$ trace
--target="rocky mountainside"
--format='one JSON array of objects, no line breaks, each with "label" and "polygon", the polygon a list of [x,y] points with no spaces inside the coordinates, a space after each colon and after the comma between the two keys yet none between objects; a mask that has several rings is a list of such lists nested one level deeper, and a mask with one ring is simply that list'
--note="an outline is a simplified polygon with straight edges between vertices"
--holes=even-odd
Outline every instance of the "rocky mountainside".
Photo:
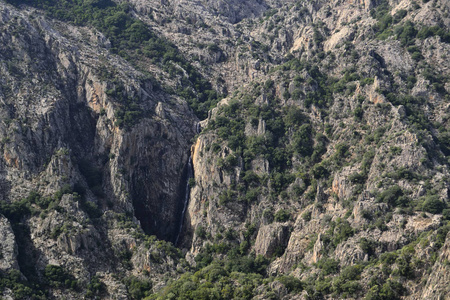
[{"label": "rocky mountainside", "polygon": [[96,0],[0,0],[0,175],[0,287],[4,299],[444,299],[449,298],[450,156],[450,3],[445,0],[286,1]]}]

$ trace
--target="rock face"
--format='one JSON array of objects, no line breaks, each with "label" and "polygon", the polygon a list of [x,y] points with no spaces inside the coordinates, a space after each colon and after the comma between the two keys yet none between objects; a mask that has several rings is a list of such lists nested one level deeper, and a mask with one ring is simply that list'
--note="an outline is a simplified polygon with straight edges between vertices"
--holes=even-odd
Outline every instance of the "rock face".
[{"label": "rock face", "polygon": [[411,299],[444,299],[449,297],[450,293],[447,283],[449,279],[448,274],[449,265],[448,264],[450,252],[449,251],[449,236],[447,235],[446,241],[442,248],[439,256],[437,260],[432,269],[433,270],[429,277],[423,290],[420,296],[415,298],[411,297]]},{"label": "rock face", "polygon": [[1,251],[0,270],[3,272],[8,271],[12,269],[20,269],[17,260],[18,250],[16,242],[14,233],[8,220],[3,216],[1,216],[0,221],[0,238],[1,242],[0,247]]},{"label": "rock face", "polygon": [[[155,293],[151,299],[197,299],[207,295],[222,299],[442,299],[448,297],[449,224],[450,86],[449,1],[299,1],[149,0],[73,2],[89,11],[106,13],[100,19],[85,23],[85,17],[62,23],[66,13],[36,2],[12,0],[0,3],[0,275],[3,298],[95,298],[140,299]],[[187,162],[192,157],[193,177],[188,179]],[[194,112],[202,111],[207,118],[200,121]],[[225,97],[215,105],[219,93]]]},{"label": "rock face", "polygon": [[[6,62],[19,61],[24,63],[15,65],[14,69],[3,69],[2,75],[11,90],[3,96],[4,107],[2,113],[5,119],[14,120],[3,125],[2,130],[8,138],[4,151],[6,182],[23,181],[23,185],[13,185],[8,192],[13,198],[23,197],[27,182],[37,181],[49,173],[50,177],[68,177],[66,183],[60,179],[40,188],[47,193],[58,190],[63,183],[78,184],[93,191],[99,206],[105,206],[103,194],[118,208],[136,214],[145,231],[171,239],[175,229],[171,218],[179,209],[180,186],[183,182],[182,171],[188,156],[189,140],[193,133],[194,116],[190,114],[187,107],[170,100],[168,96],[154,91],[151,82],[138,72],[133,70],[125,61],[110,56],[103,44],[99,43],[96,48],[88,46],[97,33],[74,27],[63,28],[57,23],[51,23],[39,16],[33,20],[9,7],[2,6],[2,14],[9,17],[1,24],[5,33],[1,42],[9,48],[4,50],[2,59]],[[117,110],[123,109],[117,98],[121,93],[128,97],[136,97],[139,108],[146,117],[136,120],[137,125],[130,129],[117,127]],[[16,36],[9,34],[18,25],[29,29],[24,35]],[[106,67],[113,76],[103,78],[98,69]],[[29,100],[31,96],[40,94],[39,102]],[[104,62],[97,60],[96,57],[105,57]],[[49,160],[51,165],[45,170],[45,165]],[[149,212],[158,210],[154,215]],[[41,37],[38,32],[45,32]],[[26,120],[20,123],[15,120]],[[160,222],[167,224],[161,227]],[[173,110],[175,104],[177,111]]]},{"label": "rock face", "polygon": [[[32,199],[22,218],[14,217],[14,226],[22,226],[25,230],[18,247],[7,218],[1,218],[2,250],[1,270],[20,269],[28,279],[36,272],[42,272],[47,264],[62,266],[76,278],[86,283],[98,272],[109,272],[117,267],[119,253],[131,253],[135,238],[121,229],[107,226],[108,222],[125,215],[131,216],[132,223],[126,226],[139,224],[142,231],[169,241],[174,240],[177,234],[185,182],[183,170],[189,156],[190,140],[194,134],[196,118],[184,101],[154,88],[151,80],[120,57],[109,53],[109,40],[93,29],[77,27],[47,19],[41,13],[0,3],[1,52],[0,132],[2,137],[1,196],[5,207],[14,207],[7,210],[10,221],[18,202],[33,193],[40,195]],[[123,99],[134,102],[136,117],[124,121],[122,115],[128,113]],[[26,211],[37,211],[38,217],[28,218]],[[110,230],[115,230],[123,236],[108,235]],[[16,258],[19,252],[19,264]]]},{"label": "rock face", "polygon": [[289,239],[289,227],[278,224],[270,224],[272,225],[261,226],[258,232],[255,243],[254,248],[257,255],[263,255],[267,257],[271,257],[278,252],[283,251],[286,246]]},{"label": "rock face", "polygon": [[[191,191],[184,245],[188,248],[191,239],[191,252],[198,253],[209,243],[221,243],[227,228],[239,233],[233,237],[239,243],[250,243],[249,250],[273,259],[268,274],[292,274],[308,280],[322,276],[323,261],[337,261],[341,269],[357,265],[366,265],[373,259],[381,259],[382,253],[391,252],[408,261],[432,253],[444,253],[431,245],[437,237],[432,231],[442,226],[440,213],[424,208],[431,198],[447,203],[448,170],[447,163],[438,159],[445,152],[437,133],[412,129],[413,107],[403,101],[397,101],[392,97],[426,97],[430,102],[422,108],[427,118],[439,120],[449,87],[438,92],[425,88],[420,80],[423,75],[416,58],[412,58],[413,49],[420,48],[424,60],[434,65],[430,57],[438,57],[441,49],[450,50],[448,43],[433,37],[412,39],[408,45],[395,33],[385,40],[373,36],[371,31],[382,22],[373,17],[380,4],[370,1],[353,3],[341,2],[296,5],[279,9],[275,14],[283,25],[268,39],[269,20],[248,27],[255,40],[273,46],[267,52],[274,59],[276,51],[290,56],[283,65],[252,78],[253,83],[220,102],[217,109],[212,110],[207,121],[207,130],[198,137],[194,149],[195,186]],[[339,92],[340,86],[332,86],[333,99],[327,104],[317,102],[308,104],[308,98],[326,87],[319,82],[323,79],[307,63],[318,66],[320,71],[347,85],[351,90]],[[403,15],[398,30],[428,10],[428,5],[403,13],[405,3],[389,2],[392,17],[398,12]],[[408,283],[398,293],[415,300],[423,296],[420,286],[410,281],[413,275],[401,275]],[[369,284],[369,275],[364,273],[361,285],[366,292],[377,290],[373,282]],[[403,254],[425,234],[427,240],[411,255]],[[395,266],[393,273],[377,284],[383,285],[396,280],[400,267]],[[285,114],[289,110],[300,110],[296,126]],[[308,134],[314,135],[310,155],[303,146],[307,141]],[[441,65],[435,69],[448,75],[448,62],[439,59]],[[417,277],[424,276],[425,268],[411,265]],[[307,128],[301,142],[296,142],[295,133]],[[425,54],[426,43],[433,43],[434,54]],[[436,190],[424,189],[424,180],[430,181]],[[412,73],[414,83],[407,84],[404,76]],[[288,149],[283,153],[271,151],[270,146]],[[272,121],[277,118],[285,125],[280,129]],[[447,290],[433,283],[444,296]],[[364,293],[354,293],[353,298],[364,298]],[[434,262],[425,259],[424,265],[431,266]],[[258,63],[253,65],[255,70],[263,67]],[[339,279],[328,277],[335,285]],[[293,14],[302,15],[294,22]],[[440,22],[444,22],[445,15],[439,15]],[[378,267],[366,272],[380,272]],[[324,54],[319,58],[315,55],[322,50]],[[409,216],[404,210],[412,208]],[[274,157],[281,157],[281,164]]]}]

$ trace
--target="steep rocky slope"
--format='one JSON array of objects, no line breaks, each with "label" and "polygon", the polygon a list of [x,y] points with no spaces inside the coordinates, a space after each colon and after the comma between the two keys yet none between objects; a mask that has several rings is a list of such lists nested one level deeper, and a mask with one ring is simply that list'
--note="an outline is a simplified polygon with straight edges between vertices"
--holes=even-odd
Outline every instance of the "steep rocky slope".
[{"label": "steep rocky slope", "polygon": [[[201,254],[210,242],[214,253],[217,245],[240,243],[241,251],[253,252],[273,259],[267,270],[270,275],[290,274],[310,283],[307,293],[311,297],[351,297],[373,299],[390,299],[402,296],[411,299],[446,297],[447,290],[431,279],[426,287],[422,286],[440,251],[447,228],[448,175],[445,114],[448,100],[448,52],[448,3],[436,1],[420,5],[403,1],[399,3],[335,3],[331,5],[305,2],[278,11],[262,25],[256,25],[251,32],[262,44],[269,44],[286,35],[278,50],[287,54],[284,62],[221,102],[205,123],[206,128],[195,144],[193,156],[196,184],[192,191],[187,219],[193,241],[191,252]],[[269,40],[260,28],[268,28],[275,18],[280,23],[278,32]],[[237,233],[228,243],[223,232],[231,230]],[[433,34],[431,28],[443,28],[441,34]],[[295,13],[299,13],[303,19],[295,22]]]},{"label": "steep rocky slope", "polygon": [[47,19],[38,11],[17,9],[1,2],[1,71],[2,193],[2,211],[9,219],[2,218],[3,245],[2,270],[17,269],[30,280],[39,281],[47,265],[59,265],[81,282],[87,282],[98,272],[115,272],[121,267],[120,259],[136,246],[136,237],[123,228],[123,222],[128,219],[141,227],[145,232],[170,241],[174,240],[178,231],[182,203],[178,200],[184,197],[185,167],[197,119],[182,99],[167,94],[157,87],[149,76],[138,71],[123,59],[108,52],[110,43],[101,33],[89,28],[73,26]]},{"label": "steep rocky slope", "polygon": [[[449,160],[450,24],[448,1],[226,1],[12,1],[0,3],[0,55],[1,171],[0,242],[2,290],[5,298],[36,298],[205,299],[444,299],[449,296],[448,283]],[[192,156],[193,178],[188,178],[188,156]],[[186,214],[182,213],[187,190],[189,198]]]}]

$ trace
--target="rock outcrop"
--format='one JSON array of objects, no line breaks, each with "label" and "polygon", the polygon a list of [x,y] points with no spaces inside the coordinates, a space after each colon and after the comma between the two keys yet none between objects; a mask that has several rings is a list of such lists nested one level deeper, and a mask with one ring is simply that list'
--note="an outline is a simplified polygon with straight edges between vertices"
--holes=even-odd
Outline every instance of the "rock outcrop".
[{"label": "rock outcrop", "polygon": [[0,241],[1,239],[0,250],[1,251],[0,270],[3,272],[8,271],[12,269],[19,269],[18,260],[17,262],[18,249],[14,233],[8,220],[4,216],[0,216]]}]

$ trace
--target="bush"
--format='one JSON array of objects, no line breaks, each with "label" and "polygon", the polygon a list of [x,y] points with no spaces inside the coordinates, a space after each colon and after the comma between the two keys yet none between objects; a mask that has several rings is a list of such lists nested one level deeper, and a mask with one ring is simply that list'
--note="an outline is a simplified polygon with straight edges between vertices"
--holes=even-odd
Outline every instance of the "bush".
[{"label": "bush", "polygon": [[450,220],[450,209],[445,209],[442,211],[443,219],[446,220]]},{"label": "bush", "polygon": [[411,58],[416,61],[419,61],[423,59],[423,57],[421,53],[419,52],[415,52],[411,54]]},{"label": "bush", "polygon": [[397,39],[400,40],[402,45],[405,46],[409,44],[412,44],[413,41],[416,36],[417,32],[412,22],[408,20],[408,21],[404,23],[404,25],[397,28],[396,27]]},{"label": "bush", "polygon": [[354,234],[354,230],[353,229],[347,220],[338,219],[338,221],[334,229],[333,236],[333,245],[336,246],[343,241],[344,241]]},{"label": "bush", "polygon": [[357,184],[361,184],[365,183],[366,179],[367,179],[366,175],[362,173],[354,172],[348,176],[348,179],[353,183]]},{"label": "bush", "polygon": [[236,193],[232,190],[230,189],[223,192],[219,195],[219,204],[221,205],[225,205],[228,203],[233,201],[236,195]]},{"label": "bush", "polygon": [[342,270],[342,271],[339,276],[346,281],[357,280],[360,278],[360,275],[364,268],[362,265],[351,265],[353,266],[348,266]]},{"label": "bush", "polygon": [[30,215],[32,211],[32,208],[30,203],[27,199],[23,199],[12,203],[8,203],[4,201],[0,201],[0,213],[4,215],[11,223],[18,223],[22,220],[21,219]]},{"label": "bush", "polygon": [[356,265],[352,266],[349,266],[342,270],[339,276],[333,280],[333,291],[340,294],[343,294],[344,298],[348,297],[349,295],[353,295],[357,293],[361,290],[361,285],[356,281],[360,279],[360,275],[363,269],[362,265]]},{"label": "bush", "polygon": [[311,220],[311,211],[308,211],[302,214],[303,221],[304,219],[307,223],[308,222]]},{"label": "bush", "polygon": [[74,196],[75,200],[79,202],[80,206],[81,209],[86,212],[90,219],[100,218],[101,217],[103,213],[101,209],[99,208],[97,204],[91,201],[86,200],[85,198],[80,196],[76,193],[74,193]]},{"label": "bush", "polygon": [[106,285],[101,281],[100,280],[98,276],[93,276],[90,281],[87,287],[86,296],[88,298],[92,298],[96,299],[106,292]]},{"label": "bush", "polygon": [[66,272],[62,267],[50,264],[45,267],[44,272],[44,276],[48,284],[53,287],[59,288],[64,287],[69,288],[73,288],[73,289],[77,287],[77,282],[74,277]]},{"label": "bush", "polygon": [[259,189],[251,189],[247,191],[244,197],[244,199],[247,203],[251,203],[256,201],[258,198],[258,196],[260,193]]},{"label": "bush", "polygon": [[384,299],[394,300],[401,299],[401,296],[404,294],[406,290],[401,283],[390,279],[389,278],[385,284],[383,284],[380,294],[383,300]]},{"label": "bush", "polygon": [[124,280],[127,287],[128,293],[128,294],[131,298],[132,299],[142,299],[148,296],[150,296],[152,287],[152,285],[150,281],[139,280],[138,278],[134,276],[130,276]]},{"label": "bush", "polygon": [[399,10],[394,14],[393,22],[396,23],[400,22],[407,14],[407,11],[403,9]]},{"label": "bush", "polygon": [[250,170],[248,171],[246,171],[244,177],[243,175],[242,179],[247,185],[252,186],[256,186],[260,183],[260,179],[258,175],[252,171]]},{"label": "bush", "polygon": [[438,195],[432,195],[434,196],[430,196],[426,197],[422,204],[422,210],[433,214],[438,214],[442,213],[443,209],[445,208],[445,204],[444,202],[440,200]]},{"label": "bush", "polygon": [[306,118],[300,109],[295,106],[290,106],[284,109],[285,114],[284,121],[286,125],[286,126],[290,127],[301,126],[302,123],[305,123]]},{"label": "bush", "polygon": [[361,106],[359,105],[358,105],[353,112],[354,119],[357,120],[361,120],[363,116],[363,112],[364,112]]},{"label": "bush", "polygon": [[303,156],[309,156],[312,154],[313,150],[313,145],[312,134],[311,136],[312,129],[310,125],[308,124],[304,124],[300,126],[300,127],[293,135],[293,142],[294,150],[299,154]]},{"label": "bush", "polygon": [[273,222],[274,218],[274,216],[273,211],[269,209],[265,209],[263,212],[263,217],[269,224]]},{"label": "bush", "polygon": [[408,89],[412,89],[415,85],[417,81],[417,78],[415,76],[411,75],[407,77],[406,82],[407,80],[407,85]]},{"label": "bush", "polygon": [[293,292],[298,293],[302,291],[303,289],[303,283],[298,279],[292,276],[282,276],[276,279],[283,284],[287,289],[289,293]]},{"label": "bush", "polygon": [[438,36],[440,37],[442,42],[449,43],[450,43],[450,33],[447,29],[447,31],[439,26],[433,26],[429,27],[427,26],[423,26],[419,31],[417,34],[417,38],[422,39],[422,40],[432,36]]},{"label": "bush", "polygon": [[23,275],[18,270],[12,269],[8,273],[0,274],[0,290],[5,291],[6,289],[10,289],[12,293],[13,299],[46,299],[44,292],[40,288],[39,286],[32,284],[24,279]]},{"label": "bush", "polygon": [[281,209],[277,211],[274,216],[275,221],[280,222],[285,222],[289,220],[290,218],[290,213],[287,211],[283,209]]},{"label": "bush", "polygon": [[369,257],[374,255],[375,253],[376,246],[376,242],[372,240],[368,240],[367,238],[361,238],[359,242],[360,247],[363,252],[368,254],[369,256]]},{"label": "bush", "polygon": [[349,151],[349,147],[348,145],[344,143],[340,143],[335,146],[336,151],[335,156],[337,158],[344,158],[350,155]]},{"label": "bush", "polygon": [[407,256],[403,256],[398,257],[396,261],[397,268],[394,273],[394,274],[398,275],[411,279],[414,277],[414,269],[411,265],[410,260],[411,262],[411,258]]},{"label": "bush", "polygon": [[317,267],[321,269],[322,269],[323,275],[327,275],[334,274],[338,273],[339,269],[339,261],[337,261],[333,259],[324,258],[324,259],[319,260],[316,264]]},{"label": "bush", "polygon": [[206,232],[205,228],[201,225],[200,225],[196,228],[195,233],[200,239],[205,239],[206,237]]},{"label": "bush", "polygon": [[277,172],[275,172],[271,174],[270,187],[278,193],[281,193],[287,186],[293,182],[294,178],[294,176],[290,174]]},{"label": "bush", "polygon": [[379,202],[383,202],[395,206],[399,204],[399,200],[401,200],[403,195],[404,195],[402,190],[398,185],[394,185],[376,196],[376,200]]},{"label": "bush", "polygon": [[196,182],[195,183],[195,178],[192,177],[188,179],[188,184],[190,188],[193,188],[195,186]]}]

